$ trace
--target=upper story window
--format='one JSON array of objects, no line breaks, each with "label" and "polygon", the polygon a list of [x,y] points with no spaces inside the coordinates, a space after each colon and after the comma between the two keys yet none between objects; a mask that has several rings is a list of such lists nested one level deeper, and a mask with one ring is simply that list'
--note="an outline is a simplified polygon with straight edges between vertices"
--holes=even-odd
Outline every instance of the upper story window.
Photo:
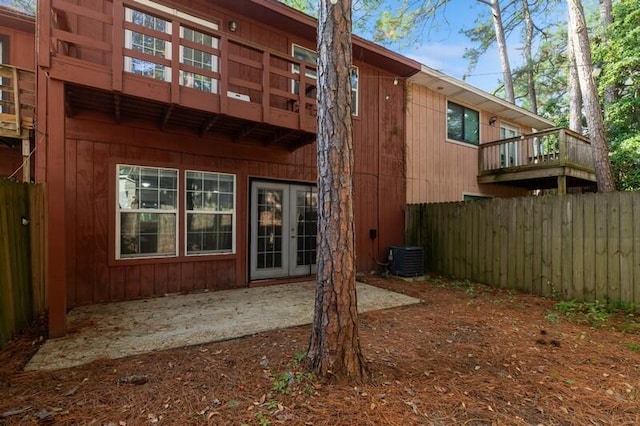
[{"label": "upper story window", "polygon": [[[171,42],[161,38],[128,29],[125,29],[125,47],[129,49],[153,56],[169,60],[171,59]],[[125,70],[137,74],[142,75],[160,80],[171,81],[171,68],[167,66],[143,59],[125,56]],[[149,14],[132,9],[126,7],[125,12],[125,17],[126,21],[143,27],[163,33],[171,34],[171,23]]]},{"label": "upper story window", "polygon": [[[216,73],[219,72],[219,58],[215,54],[193,47],[180,45],[180,59],[181,63],[203,70]],[[195,72],[180,70],[180,84],[184,86],[193,88],[207,92],[218,93],[218,79]],[[182,26],[181,25],[180,32],[181,39],[204,46],[202,47],[217,49],[219,48],[219,39],[213,36]]]},{"label": "upper story window", "polygon": [[[292,46],[292,56],[297,59],[315,65],[317,62],[317,53],[313,50],[294,44]],[[358,115],[358,88],[359,72],[357,66],[351,66],[351,81],[352,103],[352,114],[356,116]],[[306,69],[305,74],[307,78],[317,79],[317,72],[315,68],[311,69]],[[305,94],[310,97],[315,97],[315,86],[305,87]],[[298,81],[293,81],[292,91],[297,94],[299,89],[298,88]],[[292,68],[292,73],[299,73],[299,66],[294,64]]]},{"label": "upper story window", "polygon": [[[126,71],[163,81],[170,82],[172,78],[172,70],[168,61],[172,61],[172,21],[144,12],[130,8],[125,8],[125,21],[137,25],[140,29],[132,28],[125,29],[125,48],[159,59],[155,62],[153,58],[145,59],[140,57],[124,56],[124,66]],[[219,38],[180,24],[179,61],[186,69],[180,69],[179,76],[180,85],[207,92],[218,93],[218,80],[215,75],[219,72],[219,58],[216,54],[219,48]],[[182,20],[193,22],[213,30],[218,30],[218,24],[177,11],[148,0],[135,0],[160,12],[176,15]]]},{"label": "upper story window", "polygon": [[447,139],[478,145],[480,132],[479,125],[479,112],[458,104],[448,101],[447,120]]}]

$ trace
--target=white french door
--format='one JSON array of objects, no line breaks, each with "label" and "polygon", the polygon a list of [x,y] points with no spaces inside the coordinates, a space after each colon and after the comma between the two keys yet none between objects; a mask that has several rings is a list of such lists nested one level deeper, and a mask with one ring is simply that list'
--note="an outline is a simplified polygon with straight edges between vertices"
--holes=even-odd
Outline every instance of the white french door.
[{"label": "white french door", "polygon": [[317,221],[317,190],[313,185],[260,181],[254,181],[251,185],[251,203],[250,280],[308,275],[315,273]]}]

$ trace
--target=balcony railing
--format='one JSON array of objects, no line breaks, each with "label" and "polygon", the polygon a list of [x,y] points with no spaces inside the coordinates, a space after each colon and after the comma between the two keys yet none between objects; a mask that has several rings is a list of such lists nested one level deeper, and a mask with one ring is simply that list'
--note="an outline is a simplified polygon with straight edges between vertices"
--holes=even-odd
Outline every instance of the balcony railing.
[{"label": "balcony railing", "polygon": [[592,172],[594,168],[594,162],[591,144],[585,136],[564,128],[555,128],[544,131],[510,138],[479,145],[479,175],[484,175],[557,167],[569,167]]},{"label": "balcony railing", "polygon": [[77,4],[62,0],[51,0],[52,12],[50,24],[51,44],[51,72],[54,77],[87,86],[219,114],[224,114],[292,129],[315,132],[316,113],[314,65],[299,60],[289,55],[220,31],[220,22],[203,17],[190,15],[148,0],[114,0],[102,2],[81,2]]},{"label": "balcony railing", "polygon": [[30,131],[33,127],[35,98],[35,75],[34,71],[7,65],[0,65],[0,136],[5,137],[24,139],[29,139],[29,135]]}]

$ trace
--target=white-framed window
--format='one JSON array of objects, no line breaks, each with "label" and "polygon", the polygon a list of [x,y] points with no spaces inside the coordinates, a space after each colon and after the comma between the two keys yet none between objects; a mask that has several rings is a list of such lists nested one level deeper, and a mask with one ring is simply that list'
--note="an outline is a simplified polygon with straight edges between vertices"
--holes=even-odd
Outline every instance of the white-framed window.
[{"label": "white-framed window", "polygon": [[[292,56],[297,59],[315,65],[317,62],[317,52],[315,51],[296,44],[292,44]],[[351,81],[352,103],[352,115],[357,116],[358,114],[358,89],[359,71],[357,66],[351,66]],[[305,89],[305,96],[316,98],[316,89],[315,85],[308,85]],[[315,68],[312,69],[306,68],[305,73],[306,77],[313,79],[317,79],[317,72]],[[299,90],[298,86],[298,82],[294,80],[292,83],[292,93],[298,94]],[[299,74],[299,66],[293,63],[292,68],[293,73]]]},{"label": "white-framed window", "polygon": [[117,174],[118,201],[116,205],[116,259],[176,256],[178,244],[177,225],[178,201],[178,170],[174,169],[117,164]]},{"label": "white-framed window", "polygon": [[[156,37],[125,29],[125,47],[129,49],[141,52],[153,56],[171,60],[171,42]],[[125,71],[144,76],[160,80],[167,81],[171,81],[171,69],[170,67],[141,59],[125,56],[124,61]],[[125,20],[132,23],[167,34],[171,34],[172,28],[172,24],[164,19],[130,8],[125,8]]]},{"label": "white-framed window", "polygon": [[478,145],[480,140],[480,127],[479,112],[448,100],[447,107],[447,139],[474,145]]},{"label": "white-framed window", "polygon": [[185,250],[187,256],[192,255],[231,253],[235,253],[235,242],[236,188],[235,175],[222,173],[186,170],[185,175],[186,182],[185,201],[186,218],[185,223]]},{"label": "white-framed window", "polygon": [[[219,58],[214,54],[193,48],[180,45],[180,62],[197,68],[213,72],[219,72]],[[218,80],[214,78],[197,73],[180,70],[180,84],[184,86],[207,92],[218,93]],[[219,47],[219,39],[215,37],[192,29],[187,27],[180,26],[180,38],[208,47],[218,49]]]},{"label": "white-framed window", "polygon": [[[501,167],[511,167],[519,165],[519,155],[518,144],[516,141],[500,145],[500,161]],[[520,129],[507,123],[501,123],[500,128],[500,139],[507,139],[521,135]]]}]

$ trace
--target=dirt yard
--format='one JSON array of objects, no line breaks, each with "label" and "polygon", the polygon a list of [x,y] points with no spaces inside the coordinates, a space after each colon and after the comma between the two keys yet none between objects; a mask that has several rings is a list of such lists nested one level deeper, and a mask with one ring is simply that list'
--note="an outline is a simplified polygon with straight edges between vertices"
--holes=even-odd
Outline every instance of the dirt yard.
[{"label": "dirt yard", "polygon": [[394,278],[368,277],[366,282],[425,300],[423,304],[360,315],[361,344],[372,378],[365,384],[323,382],[302,370],[299,363],[308,342],[309,326],[266,332],[248,338],[184,348],[121,359],[97,361],[85,366],[51,372],[23,372],[22,368],[38,346],[38,330],[19,338],[0,353],[0,425],[29,424],[130,425],[160,424],[187,425],[433,425],[640,425],[640,315],[628,308],[612,317],[600,305],[557,304],[554,300],[490,289],[481,285],[434,278],[425,282],[407,282]]}]

